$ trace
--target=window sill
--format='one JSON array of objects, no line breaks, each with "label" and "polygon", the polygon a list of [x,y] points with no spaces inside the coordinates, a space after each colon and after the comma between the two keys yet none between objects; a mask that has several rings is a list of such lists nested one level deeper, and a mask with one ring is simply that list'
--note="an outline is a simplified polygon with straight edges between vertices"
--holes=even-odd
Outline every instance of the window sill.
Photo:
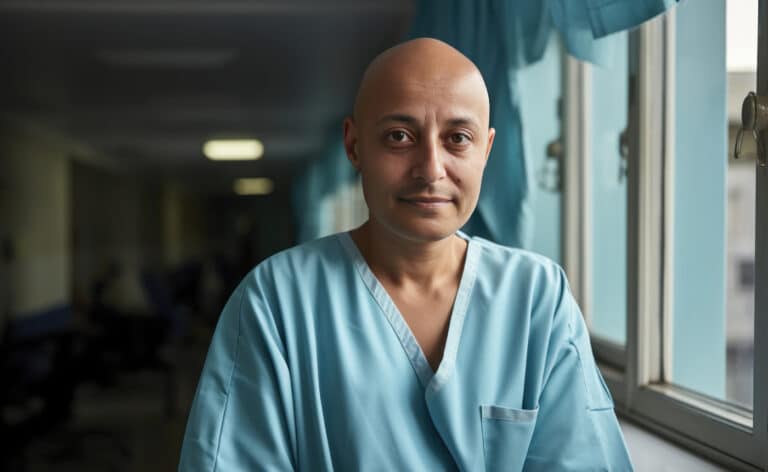
[{"label": "window sill", "polygon": [[727,470],[704,459],[692,453],[621,418],[620,423],[636,472],[653,471],[683,471],[710,472]]}]

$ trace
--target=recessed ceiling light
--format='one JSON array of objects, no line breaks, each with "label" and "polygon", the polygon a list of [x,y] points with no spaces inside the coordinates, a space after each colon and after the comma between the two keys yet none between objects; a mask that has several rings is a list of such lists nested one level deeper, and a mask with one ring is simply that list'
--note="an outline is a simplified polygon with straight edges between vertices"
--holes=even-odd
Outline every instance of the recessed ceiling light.
[{"label": "recessed ceiling light", "polygon": [[274,183],[269,178],[242,178],[236,180],[234,184],[234,191],[239,195],[266,195],[271,193],[274,188]]},{"label": "recessed ceiling light", "polygon": [[203,152],[206,157],[212,160],[252,160],[261,158],[264,152],[264,146],[259,140],[253,139],[224,139],[222,140],[211,140],[206,142],[203,147]]}]

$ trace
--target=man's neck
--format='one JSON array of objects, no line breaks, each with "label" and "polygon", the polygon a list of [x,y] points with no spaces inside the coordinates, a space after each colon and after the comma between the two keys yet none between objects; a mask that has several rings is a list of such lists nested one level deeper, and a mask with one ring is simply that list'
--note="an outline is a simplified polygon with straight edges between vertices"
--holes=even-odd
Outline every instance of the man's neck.
[{"label": "man's neck", "polygon": [[372,271],[379,279],[397,287],[416,286],[429,291],[449,283],[457,283],[461,275],[468,242],[455,235],[436,241],[412,241],[394,234],[390,231],[374,229],[375,223],[369,220],[365,224],[351,232],[351,236]]}]

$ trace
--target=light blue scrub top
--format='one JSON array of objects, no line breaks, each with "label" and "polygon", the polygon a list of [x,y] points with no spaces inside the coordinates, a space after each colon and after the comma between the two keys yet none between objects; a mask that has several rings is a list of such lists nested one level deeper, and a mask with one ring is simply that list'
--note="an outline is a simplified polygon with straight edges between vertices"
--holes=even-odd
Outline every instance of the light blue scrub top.
[{"label": "light blue scrub top", "polygon": [[179,468],[184,471],[299,470],[399,471],[486,470],[632,470],[631,463],[614,413],[612,399],[595,365],[582,315],[569,290],[563,270],[548,258],[522,250],[505,247],[477,238],[469,239],[463,274],[452,311],[444,354],[437,372],[433,372],[415,338],[390,297],[372,273],[348,233],[340,233],[284,251],[261,263],[244,279],[225,306],[211,344],[188,421]]}]

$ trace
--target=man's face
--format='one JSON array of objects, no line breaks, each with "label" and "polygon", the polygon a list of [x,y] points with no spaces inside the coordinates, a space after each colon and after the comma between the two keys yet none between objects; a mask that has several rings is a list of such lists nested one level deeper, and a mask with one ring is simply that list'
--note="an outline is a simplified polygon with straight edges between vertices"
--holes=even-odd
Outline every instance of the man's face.
[{"label": "man's face", "polygon": [[345,121],[345,142],[350,159],[361,174],[363,190],[373,224],[411,241],[435,241],[451,235],[466,223],[477,204],[483,172],[492,143],[494,131],[488,127],[488,107],[485,91],[478,100],[478,80],[473,75],[424,77],[415,74],[402,77],[394,76],[377,82],[372,99],[368,101],[354,120]]}]

